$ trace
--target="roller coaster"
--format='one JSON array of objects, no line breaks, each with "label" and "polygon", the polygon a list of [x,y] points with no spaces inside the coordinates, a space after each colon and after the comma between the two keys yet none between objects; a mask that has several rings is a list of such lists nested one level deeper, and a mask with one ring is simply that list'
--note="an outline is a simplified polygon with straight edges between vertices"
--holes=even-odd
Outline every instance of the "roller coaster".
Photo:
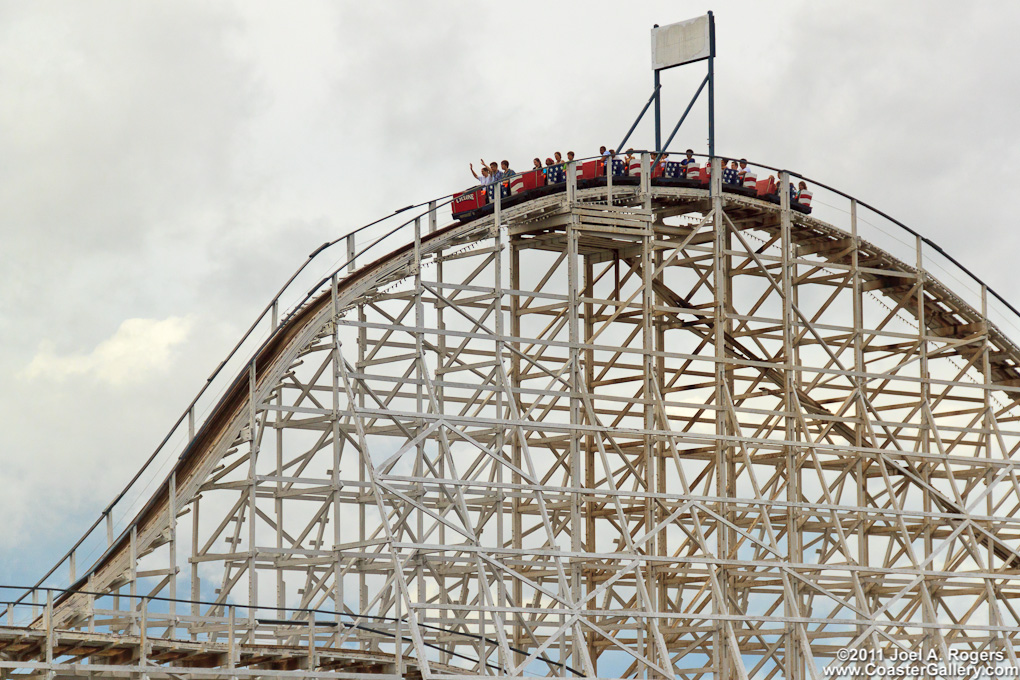
[{"label": "roller coaster", "polygon": [[[813,211],[797,210],[788,192],[726,191],[719,157],[709,159],[705,183],[655,174],[655,153],[642,152],[637,174],[587,177],[585,161],[565,165],[563,181],[506,196],[499,190],[457,211],[452,196],[409,207],[317,249],[267,305],[138,473],[65,556],[32,587],[3,586],[0,661],[2,677],[279,678],[476,678],[484,676],[639,678],[819,678],[851,649],[880,660],[911,649],[945,661],[961,653],[985,653],[1015,668],[1020,622],[1020,490],[1015,457],[1020,442],[1020,350],[1014,341],[1020,314],[935,244],[874,208],[816,181]],[[757,166],[777,173],[782,188],[792,181],[789,171]]]}]

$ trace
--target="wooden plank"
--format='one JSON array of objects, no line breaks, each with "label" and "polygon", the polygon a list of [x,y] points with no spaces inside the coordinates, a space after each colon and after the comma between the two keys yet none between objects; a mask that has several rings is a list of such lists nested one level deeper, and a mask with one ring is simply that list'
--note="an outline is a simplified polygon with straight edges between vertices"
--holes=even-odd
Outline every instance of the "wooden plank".
[{"label": "wooden plank", "polygon": [[835,239],[835,240],[826,238],[813,243],[797,246],[797,256],[800,257],[813,254],[825,254],[837,251],[845,250],[854,246],[854,239],[850,237]]},{"label": "wooden plank", "polygon": [[983,322],[975,322],[977,323],[949,325],[930,327],[928,331],[931,335],[942,336],[949,336],[968,335],[987,332],[987,325]]},{"label": "wooden plank", "polygon": [[860,286],[861,291],[883,291],[899,289],[907,289],[913,284],[903,281],[895,281],[881,277],[862,282]]},{"label": "wooden plank", "polygon": [[580,231],[586,231],[626,236],[636,238],[650,235],[652,233],[651,229],[645,228],[625,226],[626,227],[614,226],[607,224],[596,224],[584,222],[577,226]]}]

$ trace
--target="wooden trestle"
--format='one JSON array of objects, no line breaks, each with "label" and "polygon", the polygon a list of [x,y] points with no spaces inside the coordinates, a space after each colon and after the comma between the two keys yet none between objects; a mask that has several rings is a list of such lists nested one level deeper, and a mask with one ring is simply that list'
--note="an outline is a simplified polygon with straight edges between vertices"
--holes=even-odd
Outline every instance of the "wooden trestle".
[{"label": "wooden trestle", "polygon": [[995,324],[928,272],[921,257],[907,264],[859,236],[855,202],[839,227],[762,200],[721,191],[650,185],[578,188],[572,172],[565,189],[466,223],[437,228],[435,212],[418,219],[405,247],[335,278],[332,287],[287,322],[237,379],[123,539],[32,622],[0,629],[0,668],[56,677],[75,675],[174,677],[546,676],[713,678],[817,678],[841,649],[918,649],[947,661],[952,650],[993,650],[1013,665],[1020,622],[1020,487],[1016,466],[1020,352]]}]

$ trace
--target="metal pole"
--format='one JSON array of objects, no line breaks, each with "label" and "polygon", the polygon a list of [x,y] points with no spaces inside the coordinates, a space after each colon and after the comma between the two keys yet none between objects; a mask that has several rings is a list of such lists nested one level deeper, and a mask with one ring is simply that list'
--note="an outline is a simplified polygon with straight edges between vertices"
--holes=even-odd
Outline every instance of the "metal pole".
[{"label": "metal pole", "polygon": [[668,150],[669,146],[696,102],[705,86],[709,82],[709,78],[706,75],[694,96],[689,103],[685,111],[670,135],[667,139],[664,146],[657,148],[660,153],[664,153]]},{"label": "metal pole", "polygon": [[618,152],[622,152],[627,141],[643,117],[649,107],[656,98],[659,89],[655,89],[647,102],[620,144],[616,147]]},{"label": "metal pole", "polygon": [[709,158],[715,158],[714,117],[714,68],[715,46],[715,32],[714,17],[712,11],[708,11],[709,22],[710,54],[708,60],[708,118]]},{"label": "metal pole", "polygon": [[659,70],[654,70],[654,93],[655,98],[654,105],[655,144],[655,151],[661,151],[661,104],[660,81],[660,74]]}]

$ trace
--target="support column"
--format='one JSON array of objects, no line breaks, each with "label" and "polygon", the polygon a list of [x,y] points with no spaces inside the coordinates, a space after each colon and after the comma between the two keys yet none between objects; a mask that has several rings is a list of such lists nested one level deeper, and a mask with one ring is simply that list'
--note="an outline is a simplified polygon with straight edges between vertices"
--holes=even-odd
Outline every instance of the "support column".
[{"label": "support column", "polygon": [[[443,300],[437,298],[434,303],[437,336],[436,343],[438,350],[436,373],[444,375],[448,364],[445,310],[448,304]],[[446,571],[448,567],[444,561],[432,566],[440,585],[439,603],[444,606],[451,602],[445,582],[447,577]],[[444,258],[441,250],[435,254],[435,268],[437,281],[442,282],[446,280]],[[435,385],[435,400],[440,413],[446,413],[445,389],[441,382]],[[429,223],[429,232],[434,232],[437,227],[437,216],[434,204],[430,204]],[[436,467],[441,478],[446,477],[446,456],[440,456]],[[438,529],[439,544],[446,545],[447,538],[446,524],[440,523]],[[440,663],[449,664],[452,659],[448,652],[444,649],[439,656]],[[450,611],[444,608],[441,615],[446,616]]]},{"label": "support column", "polygon": [[[417,329],[414,334],[416,355],[417,377],[415,388],[416,412],[420,414],[425,411],[425,401],[424,388],[428,369],[425,363],[425,346],[423,336],[426,324],[423,300],[424,289],[422,281],[422,233],[420,217],[414,220],[414,259],[413,263],[414,283],[414,324]],[[424,566],[425,554],[417,554],[413,561],[413,582],[417,585],[416,592],[417,604],[427,602]],[[416,448],[413,476],[419,479],[424,478],[426,471],[425,459],[426,453],[425,441],[421,440],[416,444]],[[422,542],[425,530],[425,516],[421,510],[416,510],[415,537]],[[414,483],[414,497],[416,501],[423,502],[426,493],[424,484],[420,481]],[[414,424],[414,435],[418,438],[426,423],[420,418],[416,418]],[[402,646],[398,639],[397,646]],[[408,596],[412,592],[409,587]]]},{"label": "support column", "polygon": [[[920,236],[915,236],[916,263],[916,316],[918,325],[919,389],[920,410],[917,416],[920,430],[918,434],[920,452],[929,454],[931,446],[932,414],[930,408],[930,380],[928,367],[927,328],[924,290],[923,243]],[[928,487],[932,480],[932,467],[930,461],[922,461],[919,465],[922,477],[926,485],[922,490],[922,507],[925,512],[937,511]],[[923,554],[925,558],[932,554],[934,547],[933,522],[925,522],[923,533]],[[937,636],[931,631],[926,631],[921,642],[922,653],[926,656],[933,650],[938,648]],[[934,610],[928,601],[922,607],[922,615],[926,623],[937,623]],[[921,587],[931,592],[937,592],[939,584],[927,577]]]},{"label": "support column", "polygon": [[[790,178],[788,172],[780,171],[779,178],[780,220],[782,257],[783,371],[784,446],[786,486],[786,500],[791,503],[786,512],[787,553],[789,562],[799,564],[803,562],[803,548],[799,512],[793,504],[801,502],[800,481],[800,450],[795,444],[799,439],[798,411],[800,407],[797,395],[800,377],[796,367],[800,365],[795,344],[799,325],[794,309],[796,302],[796,285],[795,245],[792,236],[792,216],[790,206]],[[784,630],[785,664],[785,677],[794,680],[805,677],[805,660],[798,639],[798,624],[787,623]],[[786,577],[784,581],[785,598],[784,615],[790,617],[799,617],[801,612],[801,590],[798,579]]]},{"label": "support column", "polygon": [[[566,230],[567,244],[568,296],[567,304],[569,353],[569,385],[571,393],[569,403],[571,434],[569,442],[569,474],[571,491],[570,500],[571,553],[582,553],[584,545],[581,529],[583,525],[581,514],[583,496],[578,490],[583,486],[584,478],[581,458],[580,433],[576,426],[582,425],[582,401],[579,397],[582,377],[579,343],[579,266],[579,217],[572,209]],[[573,602],[578,602],[582,599],[581,566],[576,559],[571,559],[568,575],[570,580],[570,597]],[[579,667],[584,654],[582,647],[584,641],[573,633],[570,657],[572,666]],[[572,178],[577,181],[572,167],[568,183],[568,193]],[[571,628],[576,632],[577,626]]]},{"label": "support column", "polygon": [[[196,494],[191,504],[192,508],[192,529],[190,577],[191,593],[191,617],[198,617],[201,612],[201,607],[198,603],[201,599],[201,583],[198,566],[200,562],[196,559],[199,554],[199,536],[200,506],[201,494]],[[190,639],[195,642],[198,638],[198,622],[192,621],[187,625],[191,628]]]},{"label": "support column", "polygon": [[[650,223],[641,238],[641,260],[642,288],[641,301],[642,375],[643,427],[648,432],[655,428],[654,404],[656,397],[655,381],[656,365],[654,358],[655,344],[655,335],[653,327],[653,316],[655,296],[653,284],[654,262],[653,241],[654,229]],[[646,433],[643,438],[643,465],[645,476],[645,490],[651,492],[658,488],[658,469],[656,453],[657,437]],[[664,666],[669,666],[669,658],[661,658],[658,650],[658,620],[648,619],[644,654]],[[651,156],[646,151],[642,156],[641,192],[643,209],[650,211],[652,206],[651,187]],[[643,568],[647,590],[648,603],[651,607],[659,600],[654,563],[649,561]],[[644,531],[649,531],[655,525],[657,501],[650,497],[645,497],[643,512]],[[659,552],[659,536],[651,536],[645,548],[646,554],[655,555]]]},{"label": "support column", "polygon": [[[367,453],[364,449],[358,457],[358,473],[359,477],[358,498],[358,539],[360,545],[364,545],[368,537],[367,530],[367,506],[374,503],[368,479],[368,473],[366,461]],[[366,324],[368,320],[365,303],[359,303],[358,308],[358,334],[356,371],[360,373],[365,371],[368,340]],[[371,561],[366,558],[359,558],[358,578],[359,582],[358,612],[366,612],[369,601],[367,568]],[[362,381],[353,381],[351,387],[356,403],[355,414],[351,421],[356,424],[366,405],[366,396]],[[361,437],[359,428],[359,446],[364,447],[365,443]],[[362,641],[362,650],[368,646]]]},{"label": "support column", "polygon": [[[503,288],[504,240],[501,219],[497,219],[494,224],[493,287],[493,300],[494,328],[496,335],[494,351],[496,364],[499,368],[496,375],[503,371],[505,360],[505,322],[502,302],[504,293]],[[497,465],[495,469],[495,480],[498,485],[496,496],[497,541],[499,546],[507,546],[507,529],[508,519],[506,515],[507,492],[504,486],[505,465]],[[501,420],[510,420],[510,414],[504,388],[495,393],[495,402],[497,417]],[[497,579],[498,595],[494,600],[498,607],[508,607],[513,605],[505,579]],[[499,426],[494,434],[495,438],[494,450],[498,452],[501,457],[505,455],[507,427]],[[502,644],[497,646],[499,658],[498,665],[501,669],[509,669],[513,659],[507,657]],[[513,614],[497,616],[497,625],[500,618],[506,621],[515,619]]]},{"label": "support column", "polygon": [[248,588],[249,592],[248,609],[249,618],[248,623],[248,642],[254,642],[255,614],[258,603],[256,559],[256,527],[257,515],[256,508],[257,496],[256,492],[257,482],[257,475],[256,464],[258,449],[256,433],[256,390],[257,378],[254,358],[249,365],[248,424],[249,428],[248,493]]},{"label": "support column", "polygon": [[[715,407],[715,432],[717,436],[714,455],[716,478],[716,495],[721,498],[732,498],[732,428],[725,405],[732,380],[732,369],[727,363],[727,339],[732,327],[729,315],[732,308],[731,289],[731,257],[727,254],[731,247],[731,241],[725,222],[721,192],[721,163],[719,158],[710,158],[711,172],[710,190],[712,203],[714,236],[713,249],[713,282],[715,293],[713,333],[714,337]],[[732,671],[732,661],[727,653],[730,643],[726,622],[718,619],[714,625],[712,665],[716,678],[730,678]],[[719,567],[717,579],[719,590],[713,600],[713,612],[720,615],[729,615],[729,576],[726,567]],[[731,559],[732,531],[717,522],[717,557],[721,560]],[[718,509],[719,516],[729,518],[732,504],[723,500]]]},{"label": "support column", "polygon": [[[523,549],[523,532],[521,491],[514,491],[511,502],[512,515],[511,522],[511,545],[514,550],[518,551]],[[519,239],[511,236],[509,240],[510,268],[510,286],[515,291],[521,291],[521,269]],[[515,470],[511,476],[511,483],[519,487],[523,482],[523,478],[516,470],[522,469],[523,462],[521,438],[524,430],[518,430],[512,438],[511,445],[511,460]],[[520,293],[514,291],[509,298],[510,332],[512,337],[519,338],[521,331]],[[511,399],[519,400],[521,368],[521,359],[519,353],[515,352],[510,355],[510,375]],[[526,632],[520,622],[525,618],[523,614],[513,615],[512,640],[515,649],[524,649],[526,645]],[[523,585],[520,579],[513,579],[512,592],[514,606],[523,607]],[[518,653],[514,655],[514,664],[521,664],[526,658],[526,654]],[[516,349],[521,350],[520,342]]]},{"label": "support column", "polygon": [[[331,304],[332,332],[331,390],[332,394],[330,423],[332,438],[332,467],[330,475],[330,488],[332,499],[333,551],[334,619],[336,625],[333,637],[333,644],[339,647],[341,636],[341,614],[344,608],[343,557],[339,546],[343,545],[344,531],[342,517],[343,502],[341,496],[342,485],[340,474],[342,451],[342,436],[340,424],[341,362],[343,361],[338,323],[339,311],[338,297],[339,293],[339,277],[334,274],[331,286]],[[278,589],[278,600],[281,599],[283,582],[282,569],[277,569]],[[277,542],[282,540],[282,517],[277,518]],[[278,449],[278,469],[282,454]],[[282,511],[282,503],[278,497],[279,507]],[[282,468],[278,474],[282,477]],[[279,600],[277,606],[281,606]]]},{"label": "support column", "polygon": [[[862,278],[859,266],[859,246],[856,200],[850,199],[850,218],[853,247],[851,253],[851,280],[853,300],[853,343],[854,353],[855,389],[862,394],[865,388],[865,380],[862,376],[865,370],[863,326],[863,301]],[[854,471],[856,484],[856,501],[857,507],[863,508],[868,506],[866,458],[860,453],[864,440],[865,423],[869,416],[865,408],[863,399],[854,399],[854,427],[855,439],[854,444],[857,449]],[[868,548],[869,524],[867,512],[858,512],[856,529],[858,548],[857,561],[859,565],[870,565],[870,552]],[[858,572],[854,571],[850,577],[856,581],[857,605],[863,611],[870,611],[871,607],[869,601],[870,580],[866,580],[861,584]],[[857,636],[863,634],[865,627],[860,625],[856,627]]]},{"label": "support column", "polygon": [[[584,543],[586,552],[595,553],[597,547],[595,542],[596,528],[595,517],[597,510],[596,494],[592,490],[595,486],[596,444],[595,437],[587,433],[584,438],[584,485],[586,492],[584,506]],[[590,257],[584,256],[584,290],[583,321],[584,325],[583,342],[589,345],[595,332],[594,322],[595,306],[592,300],[595,296],[594,285],[594,266]],[[586,348],[584,352],[584,387],[594,404],[595,384],[594,350]],[[597,637],[595,633],[589,631],[586,635],[587,652],[597,673],[599,652],[596,645]],[[585,568],[585,582],[586,592],[590,592],[597,587],[595,569]],[[582,414],[583,422],[587,425],[594,425],[586,410]],[[587,602],[586,609],[598,609],[599,604],[593,599]]]},{"label": "support column", "polygon": [[177,525],[178,505],[176,481],[176,472],[172,472],[168,481],[168,514],[169,532],[168,555],[168,574],[169,598],[168,609],[169,619],[166,633],[170,637],[176,637],[177,579]]}]

